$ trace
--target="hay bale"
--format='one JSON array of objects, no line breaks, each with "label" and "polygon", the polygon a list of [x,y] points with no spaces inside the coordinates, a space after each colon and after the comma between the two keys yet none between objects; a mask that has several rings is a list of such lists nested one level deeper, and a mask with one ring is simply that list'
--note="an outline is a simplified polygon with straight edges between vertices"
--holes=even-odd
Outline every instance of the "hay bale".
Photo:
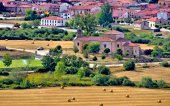
[{"label": "hay bale", "polygon": [[8,39],[5,39],[5,41],[8,41]]},{"label": "hay bale", "polygon": [[129,98],[130,96],[131,95],[126,95],[126,98]]},{"label": "hay bale", "polygon": [[113,92],[112,88],[110,91],[111,92]]},{"label": "hay bale", "polygon": [[162,101],[160,100],[158,100],[157,103],[162,103]]},{"label": "hay bale", "polygon": [[71,102],[71,99],[66,100],[69,102]]},{"label": "hay bale", "polygon": [[104,91],[106,91],[105,87],[103,90]]},{"label": "hay bale", "polygon": [[49,46],[49,44],[46,45]]},{"label": "hay bale", "polygon": [[61,86],[60,89],[64,89],[64,86]]},{"label": "hay bale", "polygon": [[72,100],[75,100],[75,97],[72,97]]},{"label": "hay bale", "polygon": [[99,106],[105,106],[103,104],[99,104]]},{"label": "hay bale", "polygon": [[27,41],[27,39],[24,40]]},{"label": "hay bale", "polygon": [[33,42],[30,44],[34,44],[34,40]]}]

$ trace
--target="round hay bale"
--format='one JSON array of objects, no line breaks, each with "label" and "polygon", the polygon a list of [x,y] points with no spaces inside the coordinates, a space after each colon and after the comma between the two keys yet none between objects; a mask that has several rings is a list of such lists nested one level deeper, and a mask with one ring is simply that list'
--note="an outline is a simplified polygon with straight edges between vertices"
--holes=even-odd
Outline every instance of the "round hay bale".
[{"label": "round hay bale", "polygon": [[106,91],[105,87],[103,90],[104,91]]},{"label": "round hay bale", "polygon": [[126,98],[129,98],[130,96],[131,95],[126,95]]},{"label": "round hay bale", "polygon": [[99,106],[105,106],[103,104],[99,104]]},{"label": "round hay bale", "polygon": [[157,103],[162,103],[162,101],[160,100],[158,100]]},{"label": "round hay bale", "polygon": [[72,97],[72,100],[75,100],[75,97]]},{"label": "round hay bale", "polygon": [[64,89],[64,86],[59,87],[62,89]]},{"label": "round hay bale", "polygon": [[113,92],[112,88],[110,91],[111,92]]},{"label": "round hay bale", "polygon": [[5,39],[5,41],[8,41],[8,39]]},{"label": "round hay bale", "polygon": [[71,99],[66,100],[69,102],[71,102]]},{"label": "round hay bale", "polygon": [[27,39],[24,40],[27,41]]},{"label": "round hay bale", "polygon": [[34,40],[33,42],[30,44],[34,44]]},{"label": "round hay bale", "polygon": [[49,46],[49,44],[46,45]]}]

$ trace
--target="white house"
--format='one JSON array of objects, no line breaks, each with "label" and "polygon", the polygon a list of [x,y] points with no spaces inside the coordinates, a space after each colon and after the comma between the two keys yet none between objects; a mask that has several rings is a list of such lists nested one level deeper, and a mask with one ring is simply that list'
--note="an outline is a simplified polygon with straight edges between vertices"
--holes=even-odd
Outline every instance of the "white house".
[{"label": "white house", "polygon": [[169,13],[165,11],[161,11],[157,13],[157,18],[160,19],[161,19],[161,18],[166,20],[170,19],[170,13]]},{"label": "white house", "polygon": [[66,20],[60,17],[56,16],[50,16],[48,17],[42,18],[41,21],[41,26],[53,27],[64,26],[65,26],[65,24]]},{"label": "white house", "polygon": [[60,16],[65,19],[71,19],[72,17],[71,11],[64,11],[60,13]]}]

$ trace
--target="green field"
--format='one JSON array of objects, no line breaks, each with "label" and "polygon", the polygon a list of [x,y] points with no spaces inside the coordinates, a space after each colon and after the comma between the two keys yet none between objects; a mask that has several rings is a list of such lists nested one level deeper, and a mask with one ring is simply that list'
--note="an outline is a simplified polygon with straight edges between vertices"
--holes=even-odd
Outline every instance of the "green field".
[{"label": "green field", "polygon": [[[25,59],[21,60],[13,60],[12,63],[9,67],[5,66],[4,65],[2,61],[0,61],[0,68],[13,68],[26,67],[28,64],[27,60]],[[42,66],[41,61],[39,60],[34,60],[30,62],[29,67],[38,67]]]}]

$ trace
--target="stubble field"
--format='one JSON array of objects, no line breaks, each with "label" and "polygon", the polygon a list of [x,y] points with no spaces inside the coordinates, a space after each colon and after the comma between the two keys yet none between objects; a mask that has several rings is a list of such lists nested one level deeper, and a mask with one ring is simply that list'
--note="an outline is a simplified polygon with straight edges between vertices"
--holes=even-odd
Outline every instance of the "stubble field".
[{"label": "stubble field", "polygon": [[[138,88],[118,87],[66,87],[65,89],[55,88],[34,89],[24,90],[1,90],[0,93],[0,106],[98,106],[102,103],[105,106],[169,106],[170,104],[170,90],[162,90],[150,89]],[[71,98],[74,97],[76,98],[70,102],[66,101]],[[114,90],[112,91],[114,92],[109,92],[110,89]],[[103,88],[106,88],[106,91],[103,91]],[[158,100],[161,100],[161,103],[158,103]],[[126,95],[129,95],[129,98],[126,97]]]}]

